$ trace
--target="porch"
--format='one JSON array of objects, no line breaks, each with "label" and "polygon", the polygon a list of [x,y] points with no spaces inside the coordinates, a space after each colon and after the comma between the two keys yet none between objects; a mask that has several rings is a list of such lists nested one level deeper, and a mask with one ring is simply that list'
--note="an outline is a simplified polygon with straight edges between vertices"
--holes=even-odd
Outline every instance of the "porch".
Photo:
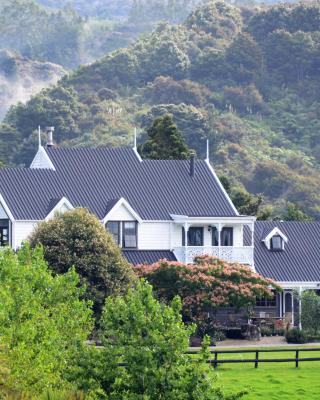
[{"label": "porch", "polygon": [[171,215],[173,221],[171,224],[171,249],[178,261],[186,263],[193,263],[196,256],[207,255],[216,257],[228,262],[235,263],[233,262],[249,265],[254,269],[254,224],[255,218],[248,216],[226,217],[192,217],[176,215]]},{"label": "porch", "polygon": [[254,247],[252,246],[241,246],[237,247],[233,246],[182,246],[174,249],[174,253],[178,261],[188,263],[193,263],[195,257],[203,255],[207,255],[212,256],[219,258],[228,262],[235,262],[243,264],[253,265]]}]

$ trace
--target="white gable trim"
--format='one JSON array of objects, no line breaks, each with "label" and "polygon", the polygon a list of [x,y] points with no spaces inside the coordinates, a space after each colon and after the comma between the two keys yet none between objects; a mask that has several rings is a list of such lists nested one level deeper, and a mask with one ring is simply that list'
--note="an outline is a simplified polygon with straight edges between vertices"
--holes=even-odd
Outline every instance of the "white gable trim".
[{"label": "white gable trim", "polygon": [[284,235],[278,227],[276,227],[262,240],[266,243],[270,241],[273,236],[278,235],[287,243],[288,241],[288,239],[286,235]]},{"label": "white gable trim", "polygon": [[8,216],[8,217],[11,221],[12,222],[16,221],[15,220],[15,218],[13,216],[2,195],[0,193],[0,202],[3,208]]},{"label": "white gable trim", "polygon": [[239,216],[239,213],[225,189],[222,184],[215,172],[208,159],[205,160],[205,161],[210,171],[214,177],[223,193],[236,214],[237,215]]},{"label": "white gable trim", "polygon": [[122,198],[118,200],[118,201],[106,215],[102,221],[104,225],[105,224],[109,221],[112,216],[112,215],[119,207],[124,206],[127,210],[133,217],[136,220],[140,223],[142,223],[142,219],[141,218],[134,210],[127,201],[123,198]]},{"label": "white gable trim", "polygon": [[56,205],[47,215],[45,219],[45,221],[46,221],[50,220],[59,209],[64,205],[70,210],[75,208],[73,206],[70,202],[66,197],[62,197],[58,203]]},{"label": "white gable trim", "polygon": [[47,169],[54,170],[55,172],[55,168],[53,164],[43,146],[40,146],[30,166],[31,169]]}]

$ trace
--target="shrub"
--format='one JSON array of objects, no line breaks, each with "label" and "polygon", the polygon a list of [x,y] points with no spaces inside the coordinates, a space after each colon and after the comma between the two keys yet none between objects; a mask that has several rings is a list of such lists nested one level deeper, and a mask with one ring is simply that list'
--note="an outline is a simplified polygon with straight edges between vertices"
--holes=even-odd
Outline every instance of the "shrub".
[{"label": "shrub", "polygon": [[30,241],[31,247],[35,247],[40,244],[44,246],[44,256],[51,270],[58,274],[64,273],[74,266],[80,278],[82,284],[87,286],[86,296],[94,302],[94,311],[99,314],[104,301],[107,296],[125,291],[131,283],[132,273],[132,269],[126,260],[122,257],[121,252],[111,236],[101,224],[96,217],[85,209],[78,208],[61,214],[57,214],[52,220],[40,223],[30,237]]},{"label": "shrub", "polygon": [[[127,399],[169,400],[184,399],[221,400],[225,398],[221,390],[215,387],[212,369],[207,361],[210,356],[208,349],[208,338],[204,339],[201,357],[190,363],[190,357],[184,353],[188,350],[190,334],[194,333],[194,326],[186,327],[182,321],[181,314],[181,300],[176,296],[170,305],[163,305],[153,297],[151,286],[141,280],[135,289],[130,289],[127,295],[108,298],[104,309],[101,326],[103,348],[100,352],[101,356],[100,363],[105,369],[97,379],[108,399],[112,400]],[[117,362],[123,362],[123,368],[116,368]],[[233,399],[240,398],[236,394]],[[98,367],[93,366],[95,372]]]},{"label": "shrub", "polygon": [[306,332],[297,328],[293,328],[289,330],[288,330],[285,336],[286,339],[288,343],[304,344],[305,343],[308,341]]},{"label": "shrub", "polygon": [[265,336],[267,337],[272,336],[272,332],[273,333],[271,328],[270,327],[262,326],[261,329],[261,336],[265,337]]}]

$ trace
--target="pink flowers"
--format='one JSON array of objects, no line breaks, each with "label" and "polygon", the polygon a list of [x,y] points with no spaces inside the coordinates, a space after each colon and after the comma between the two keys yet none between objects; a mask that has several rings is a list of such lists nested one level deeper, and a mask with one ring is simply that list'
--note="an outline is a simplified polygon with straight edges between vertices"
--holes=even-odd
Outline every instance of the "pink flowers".
[{"label": "pink flowers", "polygon": [[214,257],[201,255],[195,259],[195,264],[185,264],[177,262],[170,262],[166,260],[162,260],[152,265],[141,265],[136,267],[135,271],[138,277],[143,277],[149,281],[153,286],[156,294],[165,301],[170,301],[175,295],[179,295],[182,300],[185,314],[189,314],[193,317],[221,306],[232,305],[237,308],[248,306],[255,302],[255,298],[269,298],[273,296],[270,286],[277,290],[280,289],[274,282],[255,273],[248,267],[240,264],[226,262]]}]

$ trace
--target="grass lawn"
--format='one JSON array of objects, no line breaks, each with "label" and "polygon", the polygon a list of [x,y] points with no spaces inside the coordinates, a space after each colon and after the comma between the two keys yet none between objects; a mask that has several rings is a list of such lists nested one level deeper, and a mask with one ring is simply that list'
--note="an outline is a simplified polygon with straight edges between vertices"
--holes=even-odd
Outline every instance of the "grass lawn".
[{"label": "grass lawn", "polygon": [[[315,362],[303,362],[299,364],[299,368],[296,369],[294,362],[288,363],[260,363],[258,369],[254,369],[254,364],[219,364],[217,371],[217,384],[223,387],[226,394],[230,394],[248,388],[249,394],[242,399],[249,400],[254,400],[258,399],[269,400],[320,400],[320,361]],[[266,353],[260,354],[259,358],[295,358],[295,351],[288,353]],[[243,358],[250,359],[256,356],[253,354],[240,354],[222,355],[218,354],[220,359],[234,359]],[[320,357],[320,347],[318,352],[301,352],[299,357]]]}]

